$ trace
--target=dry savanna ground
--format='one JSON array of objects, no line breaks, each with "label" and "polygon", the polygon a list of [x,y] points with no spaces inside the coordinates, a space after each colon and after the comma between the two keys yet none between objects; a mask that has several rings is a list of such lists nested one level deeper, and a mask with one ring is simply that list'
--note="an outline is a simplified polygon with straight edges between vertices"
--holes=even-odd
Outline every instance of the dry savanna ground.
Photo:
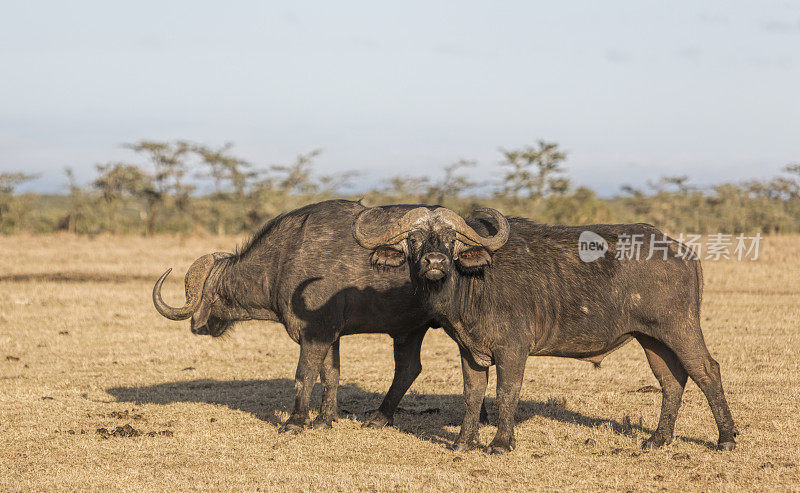
[{"label": "dry savanna ground", "polygon": [[[296,437],[277,434],[278,424],[288,417],[298,348],[278,324],[244,323],[222,340],[189,334],[188,322],[171,322],[157,315],[149,298],[154,280],[169,265],[177,270],[164,288],[168,300],[177,305],[181,297],[181,276],[193,259],[210,251],[233,248],[238,238],[121,237],[17,236],[0,239],[0,491],[99,489],[348,490],[601,490],[791,490],[800,488],[800,362],[800,237],[767,237],[758,262],[705,262],[706,284],[702,327],[712,353],[721,364],[726,392],[741,434],[738,448],[730,454],[711,450],[718,435],[706,400],[693,382],[688,385],[672,446],[643,454],[638,447],[656,425],[661,395],[647,388],[658,385],[635,341],[608,357],[599,370],[584,361],[550,358],[529,358],[517,419],[517,450],[505,456],[489,456],[480,451],[457,454],[449,450],[462,415],[461,380],[456,345],[440,331],[430,331],[423,346],[423,372],[402,403],[394,427],[380,430],[360,429],[365,413],[378,405],[392,378],[391,339],[379,334],[343,338],[339,421],[328,431],[309,430]],[[491,425],[481,428],[481,442],[487,445],[496,429]],[[490,417],[495,420],[493,370],[489,389]]]}]

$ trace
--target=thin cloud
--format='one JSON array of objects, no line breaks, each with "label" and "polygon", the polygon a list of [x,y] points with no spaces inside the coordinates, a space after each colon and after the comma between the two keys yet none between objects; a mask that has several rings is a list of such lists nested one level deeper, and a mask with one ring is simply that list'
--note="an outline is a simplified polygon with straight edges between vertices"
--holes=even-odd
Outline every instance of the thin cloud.
[{"label": "thin cloud", "polygon": [[784,69],[791,68],[793,65],[792,61],[783,57],[780,58],[771,56],[757,55],[759,56],[752,56],[747,59],[748,64],[754,67],[763,68],[775,68]]},{"label": "thin cloud", "polygon": [[479,55],[478,51],[462,45],[450,44],[438,44],[433,46],[433,51],[437,53],[452,56],[466,57],[473,58]]},{"label": "thin cloud", "polygon": [[698,46],[688,46],[676,50],[677,56],[681,58],[693,60],[700,58],[703,54],[703,49]]},{"label": "thin cloud", "polygon": [[780,33],[795,32],[800,33],[800,20],[793,23],[788,21],[778,20],[770,20],[762,23],[762,29],[768,32],[776,33]]},{"label": "thin cloud", "polygon": [[605,59],[613,63],[629,63],[633,61],[633,57],[631,53],[616,48],[612,48],[607,51],[605,55]]},{"label": "thin cloud", "polygon": [[717,12],[701,12],[698,17],[701,22],[706,24],[710,24],[725,25],[729,23],[729,17],[725,14]]}]

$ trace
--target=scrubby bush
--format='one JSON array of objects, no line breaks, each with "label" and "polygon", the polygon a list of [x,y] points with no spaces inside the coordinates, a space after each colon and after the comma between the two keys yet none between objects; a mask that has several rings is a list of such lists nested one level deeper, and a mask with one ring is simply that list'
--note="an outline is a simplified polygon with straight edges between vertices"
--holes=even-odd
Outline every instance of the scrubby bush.
[{"label": "scrubby bush", "polygon": [[719,184],[703,190],[692,187],[687,176],[662,177],[643,190],[624,185],[616,198],[601,198],[590,188],[573,186],[563,175],[566,154],[554,143],[544,141],[516,150],[501,149],[503,178],[492,190],[477,187],[469,172],[477,163],[463,159],[443,168],[442,179],[396,175],[376,189],[354,195],[346,191],[357,173],[349,172],[332,175],[318,175],[313,166],[319,150],[299,155],[294,163],[261,169],[232,154],[231,143],[215,148],[184,141],[162,142],[142,141],[125,146],[148,159],[147,168],[117,161],[96,166],[97,176],[85,187],[77,183],[70,169],[65,170],[69,185],[67,195],[15,194],[18,187],[36,177],[22,173],[0,172],[0,233],[9,234],[22,231],[45,232],[61,230],[79,234],[112,233],[141,234],[206,232],[214,234],[235,234],[252,230],[269,218],[307,203],[338,197],[364,200],[368,206],[389,203],[437,203],[466,214],[476,206],[495,207],[508,215],[527,217],[540,222],[575,225],[608,222],[647,222],[673,233],[800,233],[800,165],[786,166],[783,175],[767,180]]}]

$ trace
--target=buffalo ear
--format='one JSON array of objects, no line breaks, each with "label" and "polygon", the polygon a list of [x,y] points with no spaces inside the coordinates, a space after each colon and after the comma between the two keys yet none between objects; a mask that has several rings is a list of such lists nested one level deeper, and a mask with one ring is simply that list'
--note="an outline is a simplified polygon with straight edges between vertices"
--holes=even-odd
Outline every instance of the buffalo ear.
[{"label": "buffalo ear", "polygon": [[464,271],[475,271],[491,264],[492,260],[491,254],[484,247],[470,247],[460,252],[455,260],[457,265]]},{"label": "buffalo ear", "polygon": [[404,264],[406,260],[404,251],[385,246],[382,246],[375,249],[370,256],[370,261],[373,267],[379,268],[398,267]]}]

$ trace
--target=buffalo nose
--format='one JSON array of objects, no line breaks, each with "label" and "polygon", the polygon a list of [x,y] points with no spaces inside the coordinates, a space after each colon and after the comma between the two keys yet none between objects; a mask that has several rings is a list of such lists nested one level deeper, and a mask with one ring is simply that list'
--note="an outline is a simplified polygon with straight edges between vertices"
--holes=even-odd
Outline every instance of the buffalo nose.
[{"label": "buffalo nose", "polygon": [[423,266],[427,269],[441,269],[447,265],[448,260],[447,256],[441,253],[437,252],[433,252],[425,255],[422,260],[423,262]]}]

